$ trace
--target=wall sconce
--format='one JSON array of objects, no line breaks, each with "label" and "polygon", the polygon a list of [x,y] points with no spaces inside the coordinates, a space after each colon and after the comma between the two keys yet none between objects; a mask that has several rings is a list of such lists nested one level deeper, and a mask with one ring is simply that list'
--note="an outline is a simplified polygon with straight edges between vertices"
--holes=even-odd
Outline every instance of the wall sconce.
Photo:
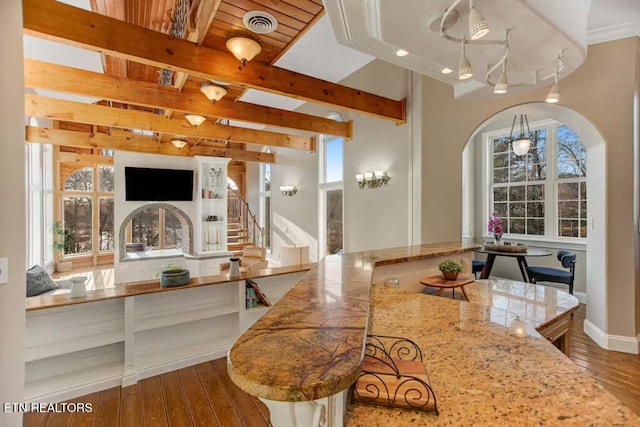
[{"label": "wall sconce", "polygon": [[187,141],[180,139],[172,139],[171,142],[177,149],[181,149],[185,146],[187,145]]},{"label": "wall sconce", "polygon": [[195,128],[196,128],[203,123],[206,119],[204,116],[193,114],[187,114],[186,116],[185,114],[185,119]]},{"label": "wall sconce", "polygon": [[210,101],[214,104],[227,94],[227,90],[224,88],[208,82],[202,82],[200,88],[200,89]]},{"label": "wall sconce", "polygon": [[369,172],[361,173],[355,175],[358,186],[360,189],[369,188],[379,188],[387,184],[390,178],[386,172],[380,171],[373,172]]},{"label": "wall sconce", "polygon": [[295,186],[289,185],[285,185],[287,186],[280,186],[280,189],[282,196],[289,197],[293,196],[297,193],[297,189]]},{"label": "wall sconce", "polygon": [[227,40],[226,45],[227,48],[245,67],[247,62],[251,60],[260,53],[262,49],[260,44],[256,41],[246,36],[237,36]]}]

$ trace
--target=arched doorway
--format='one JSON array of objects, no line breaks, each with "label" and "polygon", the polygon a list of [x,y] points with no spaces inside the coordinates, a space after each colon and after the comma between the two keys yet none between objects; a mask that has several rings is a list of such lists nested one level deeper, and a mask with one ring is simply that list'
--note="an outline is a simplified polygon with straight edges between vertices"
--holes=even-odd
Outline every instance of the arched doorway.
[{"label": "arched doorway", "polygon": [[[468,140],[463,151],[463,166],[462,170],[463,194],[462,206],[463,220],[462,230],[464,235],[478,239],[486,225],[488,188],[484,183],[488,183],[487,168],[482,166],[488,164],[487,142],[483,136],[499,129],[511,127],[514,115],[527,114],[529,122],[551,120],[568,126],[580,139],[586,147],[588,173],[586,179],[587,207],[586,224],[587,230],[585,252],[583,257],[582,288],[575,293],[582,301],[587,303],[587,321],[585,321],[585,332],[597,342],[602,342],[595,336],[602,333],[596,325],[606,325],[607,310],[606,213],[606,142],[600,131],[586,118],[568,107],[543,103],[528,103],[505,109],[487,118],[475,128]],[[561,239],[550,241],[531,239],[533,245],[545,247],[554,252],[568,244]],[[554,174],[555,170],[546,174]]]}]

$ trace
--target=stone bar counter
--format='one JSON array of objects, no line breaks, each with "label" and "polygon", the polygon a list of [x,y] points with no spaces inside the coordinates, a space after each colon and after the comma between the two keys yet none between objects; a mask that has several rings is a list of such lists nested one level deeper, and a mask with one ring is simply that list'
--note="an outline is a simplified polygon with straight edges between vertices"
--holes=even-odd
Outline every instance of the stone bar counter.
[{"label": "stone bar counter", "polygon": [[[458,426],[504,426],[537,425],[608,426],[618,425],[639,426],[640,419],[569,359],[532,329],[527,328],[527,337],[516,337],[509,334],[509,326],[517,315],[503,309],[428,295],[418,297],[413,293],[381,285],[373,285],[371,318],[369,325],[371,334],[401,336],[412,340],[422,349],[424,361],[437,402],[439,413],[389,408],[362,404],[352,404],[345,417],[345,426],[407,426],[411,425]],[[483,282],[484,289],[475,289],[476,293],[492,294]],[[541,312],[533,315],[526,323],[532,323],[535,316],[547,317]],[[511,282],[520,285],[529,285],[518,282]],[[501,281],[505,287],[508,281]]]},{"label": "stone bar counter", "polygon": [[[640,425],[640,420],[537,332],[556,315],[565,315],[575,308],[575,298],[571,297],[564,304],[554,300],[524,303],[517,312],[527,326],[528,337],[521,338],[509,335],[509,325],[517,315],[507,310],[516,308],[518,288],[524,293],[531,292],[528,283],[516,286],[511,304],[501,308],[481,305],[500,297],[500,290],[514,282],[506,281],[496,288],[492,281],[469,285],[471,303],[405,291],[398,288],[371,284],[376,267],[424,260],[431,267],[441,259],[454,258],[469,266],[476,245],[457,242],[448,242],[327,257],[301,279],[279,302],[235,342],[228,355],[228,372],[235,384],[248,393],[261,398],[269,407],[273,426],[302,425],[352,426],[429,424],[446,425],[517,425],[521,424]],[[415,341],[423,351],[425,363],[441,414],[356,404],[345,414],[347,392],[360,373],[367,333],[405,337]],[[562,300],[564,291],[556,291]]]}]

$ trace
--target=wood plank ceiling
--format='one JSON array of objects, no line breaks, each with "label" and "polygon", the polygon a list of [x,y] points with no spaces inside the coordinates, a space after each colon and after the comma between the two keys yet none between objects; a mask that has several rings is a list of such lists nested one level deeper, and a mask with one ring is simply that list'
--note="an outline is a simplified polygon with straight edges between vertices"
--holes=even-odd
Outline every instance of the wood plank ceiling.
[{"label": "wood plank ceiling", "polygon": [[[140,116],[148,123],[160,123],[151,116],[162,112],[171,122],[157,127],[153,141],[157,146],[139,151],[177,153],[169,141],[178,134],[170,131],[181,128],[177,123],[189,112],[206,116],[213,127],[201,132],[184,132],[189,145],[181,155],[205,154],[208,147],[212,155],[235,154],[238,161],[275,161],[275,157],[241,152],[247,142],[315,150],[315,141],[303,140],[316,133],[329,133],[351,138],[351,126],[347,123],[328,123],[327,119],[248,104],[237,100],[248,87],[264,88],[277,93],[283,82],[272,82],[285,74],[273,65],[324,13],[321,0],[90,0],[92,12],[133,25],[112,31],[134,44],[134,36],[159,49],[162,41],[150,33],[136,32],[134,26],[165,34],[176,42],[182,38],[203,48],[204,57],[218,58],[219,67],[237,67],[233,77],[236,84],[225,86],[229,93],[216,106],[207,105],[199,85],[211,74],[194,60],[193,66],[163,61],[119,50],[124,44],[116,42],[100,35],[88,42],[83,39],[82,19],[90,20],[89,31],[99,34],[100,28],[113,28],[113,21],[103,23],[81,11],[62,4],[50,5],[49,0],[23,0],[26,33],[102,51],[104,75],[101,85],[95,72],[89,83],[80,88],[70,79],[88,72],[62,67],[56,72],[69,76],[63,89],[60,77],[55,84],[51,79],[38,77],[37,71],[50,69],[54,66],[36,61],[25,63],[26,86],[43,89],[60,90],[104,99],[98,105],[147,113]],[[284,95],[328,103],[308,87],[322,87],[330,104],[361,111],[404,123],[404,103],[357,92],[375,106],[364,107],[344,101],[354,94],[352,89],[289,72],[292,79],[308,88]],[[75,121],[56,126],[68,132],[76,130],[76,147],[89,143],[91,133],[111,134],[115,129],[109,126],[105,115],[100,112],[79,114],[77,105],[68,104],[57,109],[46,99],[33,97],[29,106],[32,113],[57,120],[73,115]],[[260,43],[262,50],[246,67],[238,66],[239,62],[231,62],[225,45],[228,38],[237,35],[249,35]],[[213,122],[230,118],[279,126],[305,132],[307,137],[260,131],[248,132],[239,128],[229,127],[222,139],[210,136],[220,136],[222,130]],[[254,34],[246,28],[242,20],[247,11],[264,10],[278,19],[277,29],[269,34]],[[79,22],[78,28],[61,34],[70,24],[64,22],[64,14],[75,14],[72,22]],[[114,146],[123,147],[122,135],[115,135],[117,139],[101,138],[101,145],[107,146],[114,140]],[[265,73],[256,79],[247,69],[254,63],[255,73]],[[33,130],[29,133],[42,142],[44,133]],[[58,22],[49,23],[46,16],[60,15]],[[178,43],[173,48],[187,51],[191,46]],[[119,120],[131,122],[133,118],[119,113]],[[141,147],[140,135],[135,136],[135,147]],[[188,110],[180,100],[181,96],[188,100]],[[150,96],[152,86],[156,88],[157,96]],[[189,69],[200,76],[188,75]],[[172,98],[171,89],[179,98]],[[53,138],[55,134],[49,133],[46,137]]]}]

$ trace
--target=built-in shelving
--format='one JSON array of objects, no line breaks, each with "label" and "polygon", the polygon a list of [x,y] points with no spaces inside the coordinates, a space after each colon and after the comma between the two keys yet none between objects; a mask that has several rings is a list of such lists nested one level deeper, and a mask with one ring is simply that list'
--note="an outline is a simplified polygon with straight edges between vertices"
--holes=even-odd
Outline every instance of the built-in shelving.
[{"label": "built-in shelving", "polygon": [[[27,312],[27,328],[25,340],[25,400],[29,402],[54,402],[69,399],[115,386],[127,386],[143,378],[160,374],[224,356],[243,332],[268,311],[269,307],[262,306],[246,309],[246,290],[245,279],[190,288],[178,289],[171,292],[158,292],[37,310]],[[272,304],[276,303],[306,272],[255,279]]]},{"label": "built-in shelving", "polygon": [[197,238],[196,245],[196,251],[200,254],[211,254],[227,252],[227,169],[230,159],[226,158],[196,156],[198,189],[196,201],[198,218],[196,234]]}]

